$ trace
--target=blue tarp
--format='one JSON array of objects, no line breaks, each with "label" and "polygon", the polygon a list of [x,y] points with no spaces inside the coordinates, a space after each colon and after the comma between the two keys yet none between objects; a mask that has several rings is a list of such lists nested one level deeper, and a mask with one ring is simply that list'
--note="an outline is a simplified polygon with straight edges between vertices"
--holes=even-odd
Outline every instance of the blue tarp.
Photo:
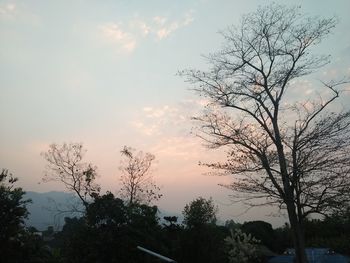
[{"label": "blue tarp", "polygon": [[[350,258],[339,254],[334,253],[332,250],[325,248],[308,248],[305,250],[309,263],[350,263]],[[272,258],[267,262],[271,263],[293,263],[294,261],[295,252],[294,249],[287,249],[284,255],[277,256]]]}]

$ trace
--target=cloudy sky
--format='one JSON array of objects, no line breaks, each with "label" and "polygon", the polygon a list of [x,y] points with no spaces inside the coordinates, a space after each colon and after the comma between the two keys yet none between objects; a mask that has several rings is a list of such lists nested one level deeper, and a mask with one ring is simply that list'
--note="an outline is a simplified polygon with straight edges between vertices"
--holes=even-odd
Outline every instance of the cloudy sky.
[{"label": "cloudy sky", "polygon": [[[178,70],[189,68],[205,69],[207,65],[201,55],[218,50],[223,40],[218,32],[233,24],[237,24],[241,15],[255,10],[257,6],[266,4],[271,1],[211,0],[152,0],[148,1],[124,0],[69,0],[51,1],[37,0],[0,1],[0,167],[7,168],[20,179],[20,185],[29,190],[41,192],[64,189],[61,185],[54,183],[39,183],[44,173],[45,162],[39,153],[47,150],[49,143],[82,142],[88,151],[84,159],[97,165],[100,176],[98,180],[104,190],[116,192],[119,186],[118,173],[121,148],[126,145],[155,154],[157,159],[154,171],[155,179],[162,188],[164,197],[158,204],[161,208],[179,213],[188,202],[199,196],[212,197],[219,206],[221,219],[233,218],[238,221],[261,219],[281,225],[286,219],[266,216],[272,211],[266,209],[254,210],[242,215],[243,210],[239,205],[229,206],[228,192],[216,184],[229,182],[231,178],[204,176],[206,170],[198,166],[198,161],[219,160],[223,153],[205,149],[200,140],[191,134],[192,123],[190,117],[195,115],[205,103],[189,90],[188,84],[176,74]],[[315,75],[313,79],[336,77],[350,74],[350,19],[348,15],[350,4],[349,0],[326,1],[290,1],[278,2],[301,5],[303,11],[311,15],[330,16],[337,15],[339,23],[333,34],[321,44],[317,51],[332,55],[332,63]],[[304,79],[299,85],[307,96],[313,94],[313,86]],[[347,94],[338,102],[345,106],[350,100]],[[300,96],[299,90],[290,96]]]}]

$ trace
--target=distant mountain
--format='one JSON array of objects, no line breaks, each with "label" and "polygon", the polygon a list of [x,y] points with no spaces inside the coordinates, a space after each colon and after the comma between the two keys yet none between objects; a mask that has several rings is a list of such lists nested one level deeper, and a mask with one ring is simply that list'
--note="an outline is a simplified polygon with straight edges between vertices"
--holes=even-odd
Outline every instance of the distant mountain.
[{"label": "distant mountain", "polygon": [[[79,203],[79,199],[75,195],[71,193],[54,191],[42,193],[27,191],[24,197],[26,199],[30,199],[33,201],[26,206],[30,214],[26,222],[26,226],[32,226],[36,228],[41,231],[46,230],[48,226],[53,226],[56,230],[60,230],[64,224],[64,217],[68,217],[81,216],[81,214],[75,213],[60,213],[59,210],[69,210],[69,207],[78,203]],[[179,213],[169,211],[159,208],[159,212],[158,215],[160,219],[161,224],[165,223],[164,216],[177,216],[178,218],[177,223],[182,223],[183,219],[183,215]]]},{"label": "distant mountain", "polygon": [[27,191],[24,197],[26,199],[30,199],[33,201],[26,206],[30,214],[26,222],[26,226],[33,226],[39,230],[46,230],[48,226],[54,226],[55,229],[61,229],[64,224],[64,217],[80,216],[76,213],[62,213],[62,211],[67,211],[71,205],[77,204],[79,200],[71,193],[51,191],[53,192],[42,193]]}]

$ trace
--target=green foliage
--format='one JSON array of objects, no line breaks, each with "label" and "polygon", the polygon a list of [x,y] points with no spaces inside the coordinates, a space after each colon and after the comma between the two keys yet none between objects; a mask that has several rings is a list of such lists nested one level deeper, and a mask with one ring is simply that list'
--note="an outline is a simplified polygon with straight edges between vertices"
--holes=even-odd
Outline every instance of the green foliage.
[{"label": "green foliage", "polygon": [[[51,252],[51,249],[47,246],[45,244],[41,237],[35,234],[28,231],[24,231],[21,235],[20,239],[21,241],[21,246],[15,250],[15,256],[12,256],[9,260],[9,262],[20,262],[43,263],[56,262]],[[18,261],[14,261],[15,258]]]},{"label": "green foliage", "polygon": [[[117,198],[111,192],[101,196],[95,196],[94,201],[87,207],[85,218],[67,219],[62,232],[57,236],[61,241],[61,254],[63,262],[158,262],[157,260],[137,250],[138,245],[152,250],[184,263],[205,262],[210,263],[227,262],[224,239],[228,234],[225,227],[216,226],[214,222],[216,209],[211,200],[199,199],[201,204],[207,204],[202,206],[211,212],[211,217],[201,215],[193,218],[202,218],[199,223],[192,224],[189,228],[184,228],[176,223],[175,217],[169,217],[170,226],[161,227],[157,215],[158,207],[136,204],[130,205]],[[192,215],[201,210],[191,209]]]},{"label": "green foliage", "polygon": [[226,220],[225,225],[226,228],[232,230],[234,230],[241,227],[241,224],[240,223],[236,223],[234,220],[230,219],[231,220]]},{"label": "green foliage", "polygon": [[24,226],[24,221],[28,215],[26,204],[31,200],[24,200],[23,197],[25,193],[22,189],[14,186],[17,180],[18,179],[9,174],[7,170],[2,170],[0,177],[0,236],[1,262],[5,263],[8,262],[14,263],[19,262],[51,262],[51,252],[45,247],[41,238],[34,233],[36,229],[32,228],[27,230]]},{"label": "green foliage", "polygon": [[206,199],[199,197],[186,205],[183,212],[184,218],[185,229],[182,230],[180,241],[179,262],[226,262],[224,246],[224,237],[227,235],[225,227],[220,227],[215,225],[216,221],[217,206],[215,206],[212,199]]},{"label": "green foliage", "polygon": [[176,259],[174,258],[179,259],[179,257],[181,249],[181,238],[183,231],[183,226],[177,223],[178,218],[175,216],[166,216],[162,218],[167,222],[162,224],[162,242],[164,245],[166,249],[166,255],[171,258]]},{"label": "green foliage", "polygon": [[268,247],[270,249],[275,250],[275,240],[274,231],[271,224],[268,223],[263,221],[249,221],[251,222],[246,222],[241,226],[241,230],[246,233],[251,235],[255,238],[261,241],[261,243]]},{"label": "green foliage", "polygon": [[275,252],[280,254],[285,251],[286,248],[289,248],[293,246],[292,241],[292,235],[291,230],[289,224],[286,223],[283,227],[281,227],[274,229],[274,238],[275,236],[274,245],[274,250]]},{"label": "green foliage", "polygon": [[23,195],[26,193],[20,188],[15,188],[14,185],[18,178],[14,178],[7,170],[2,170],[0,177],[0,244],[8,244],[17,240],[18,240],[19,234],[23,230],[23,226],[24,220],[28,216],[28,212],[26,208],[26,204],[31,201],[27,200],[23,200]]},{"label": "green foliage", "polygon": [[56,239],[59,249],[59,254],[62,262],[79,262],[79,260],[82,262],[88,262],[88,259],[92,257],[93,251],[91,249],[93,242],[94,237],[92,232],[87,226],[84,218],[65,218],[65,224],[61,232],[56,235]]},{"label": "green foliage", "polygon": [[214,225],[216,224],[206,224],[202,225],[196,225],[190,228],[186,228],[181,232],[180,247],[178,254],[175,258],[178,262],[189,263],[200,263],[204,262],[209,263],[215,263],[219,262],[223,263],[227,262],[224,240],[228,233],[225,227]]},{"label": "green foliage", "polygon": [[89,225],[97,227],[100,226],[105,225],[109,226],[113,225],[120,226],[126,224],[127,220],[127,209],[124,204],[124,203],[121,199],[115,198],[113,194],[108,191],[105,195],[101,196],[95,196],[94,202],[89,205],[87,209],[86,217]]},{"label": "green foliage", "polygon": [[216,220],[216,215],[218,208],[214,204],[212,198],[208,199],[205,199],[201,197],[199,197],[191,202],[191,203],[186,205],[183,212],[184,218],[184,222],[188,228],[191,228],[201,226],[207,224],[215,224],[217,219]]},{"label": "green foliage", "polygon": [[64,262],[153,262],[152,259],[144,259],[145,255],[138,251],[136,247],[141,246],[158,251],[163,246],[160,242],[160,227],[157,216],[158,207],[150,207],[146,205],[125,205],[121,199],[117,198],[111,193],[100,196],[94,196],[94,201],[87,208],[85,218],[66,219],[66,223],[60,236],[62,247],[62,255]]},{"label": "green foliage", "polygon": [[231,235],[226,238],[225,241],[228,247],[228,251],[229,263],[245,263],[256,262],[258,255],[258,245],[259,241],[250,235],[252,234],[247,234],[238,229],[234,230],[231,230]]},{"label": "green foliage", "polygon": [[26,208],[26,204],[30,201],[28,200],[23,200],[24,191],[20,188],[13,187],[17,179],[12,176],[12,174],[9,174],[7,170],[2,170],[0,177],[0,233],[1,255],[3,261],[6,262],[12,258],[16,262],[18,258],[18,251],[21,247],[21,240],[23,235],[25,231],[24,226],[24,219],[28,216],[28,212]]},{"label": "green foliage", "polygon": [[[186,263],[236,263],[265,262],[266,258],[272,254],[267,248],[279,253],[291,246],[291,230],[287,224],[283,227],[275,229],[268,223],[261,221],[252,221],[242,224],[236,223],[232,220],[227,221],[224,226],[215,225],[217,209],[212,199],[197,198],[184,207],[185,225],[177,224],[177,218],[173,216],[163,217],[168,222],[161,226],[157,215],[158,211],[157,207],[134,203],[130,204],[108,192],[104,195],[92,194],[93,200],[88,206],[83,217],[79,218],[66,218],[64,227],[61,232],[55,234],[52,227],[42,232],[44,236],[54,236],[54,240],[44,242],[42,238],[36,234],[37,230],[32,227],[26,229],[22,223],[28,214],[26,207],[28,200],[23,200],[23,189],[14,187],[16,180],[7,171],[3,170],[0,178],[0,220],[1,262],[49,262],[54,263],[125,262],[129,263],[144,262],[160,262],[138,250],[136,246],[142,246],[174,259],[179,262]],[[305,222],[307,246],[324,247],[329,247],[341,253],[350,254],[350,213],[345,208],[342,214],[336,214],[323,220],[314,220]]]},{"label": "green foliage", "polygon": [[156,206],[150,206],[143,204],[139,205],[134,205],[127,207],[128,209],[127,208],[128,225],[135,228],[140,229],[152,229],[159,228],[158,222],[159,218],[157,217],[158,209]]},{"label": "green foliage", "polygon": [[327,218],[323,220],[310,220],[305,222],[305,227],[306,241],[308,246],[317,247],[328,247],[340,253],[350,255],[350,219],[349,215],[344,214],[340,217],[337,215],[332,216]]}]

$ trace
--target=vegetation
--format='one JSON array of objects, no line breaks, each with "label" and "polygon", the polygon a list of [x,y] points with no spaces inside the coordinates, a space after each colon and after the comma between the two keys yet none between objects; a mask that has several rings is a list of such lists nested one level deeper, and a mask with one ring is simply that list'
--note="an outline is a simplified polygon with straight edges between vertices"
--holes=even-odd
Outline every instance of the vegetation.
[{"label": "vegetation", "polygon": [[28,217],[28,212],[26,206],[31,200],[24,200],[23,197],[25,193],[21,188],[14,186],[18,179],[14,177],[8,171],[3,169],[0,174],[0,240],[1,262],[7,263],[34,262],[49,262],[51,256],[49,250],[44,245],[42,239],[33,233],[33,229],[26,229],[24,225],[24,220]]},{"label": "vegetation", "polygon": [[242,263],[257,262],[258,258],[258,245],[259,241],[250,234],[244,233],[239,228],[235,230],[231,230],[231,235],[226,238],[225,240],[228,247],[229,263]]},{"label": "vegetation", "polygon": [[[44,182],[53,181],[58,181],[64,184],[67,190],[76,194],[85,208],[88,206],[88,201],[91,196],[99,192],[100,188],[95,182],[96,176],[96,168],[92,164],[83,162],[83,158],[85,151],[81,143],[71,143],[69,144],[65,143],[61,145],[51,144],[48,151],[41,154],[47,162],[47,172],[43,179]],[[72,210],[81,211],[78,205]]]},{"label": "vegetation", "polygon": [[[177,222],[177,217],[171,216],[163,217],[166,223],[162,223],[158,215],[158,207],[137,203],[132,205],[108,192],[102,195],[94,194],[81,218],[66,218],[62,231],[54,232],[51,226],[39,236],[38,231],[32,227],[26,228],[23,221],[29,213],[25,206],[29,201],[23,199],[23,189],[14,187],[16,179],[5,170],[1,172],[0,197],[0,225],[2,262],[50,262],[54,263],[75,262],[158,262],[156,259],[137,250],[137,246],[142,246],[184,263],[201,262],[217,263],[242,262],[265,262],[271,256],[281,252],[292,246],[291,230],[288,224],[281,228],[273,229],[271,225],[262,221],[252,221],[241,224],[236,223],[232,220],[227,221],[224,227],[216,224],[217,208],[212,199],[197,198],[185,206],[183,213],[185,217],[183,224]],[[323,220],[316,220],[306,221],[306,243],[309,246],[330,247],[341,253],[350,254],[350,223],[350,213],[345,213],[340,216],[335,214]]]},{"label": "vegetation", "polygon": [[[178,222],[177,216],[169,215],[160,220],[157,206],[152,205],[163,196],[152,176],[152,167],[156,156],[126,146],[121,150],[122,159],[120,166],[120,190],[117,196],[109,191],[102,193],[100,187],[96,182],[98,167],[83,161],[85,150],[81,143],[52,144],[42,155],[47,162],[47,171],[42,181],[58,181],[79,198],[80,204],[68,210],[81,213],[81,217],[67,218],[61,231],[57,232],[51,227],[41,232],[24,224],[29,213],[26,206],[30,201],[23,199],[25,192],[15,185],[18,180],[4,168],[0,174],[0,262],[43,262],[62,263],[89,262],[150,263],[158,260],[138,250],[137,246],[144,247],[183,263],[236,263],[267,262],[268,258],[291,247],[296,248],[295,262],[307,263],[305,246],[329,247],[341,253],[350,255],[350,111],[336,111],[331,107],[341,94],[340,86],[346,81],[322,82],[324,98],[309,98],[303,102],[291,102],[286,95],[293,87],[292,82],[317,70],[328,62],[328,56],[313,56],[310,49],[324,39],[336,25],[336,18],[311,18],[300,14],[299,9],[273,4],[242,17],[240,27],[232,27],[223,33],[226,42],[222,50],[207,57],[211,68],[207,71],[189,70],[181,72],[194,86],[195,90],[210,101],[203,115],[195,118],[199,124],[199,136],[205,140],[211,148],[226,148],[228,155],[222,162],[204,164],[220,175],[234,175],[236,180],[225,186],[234,192],[233,198],[253,206],[271,204],[287,210],[289,222],[282,227],[275,229],[267,222],[257,221],[238,223],[230,219],[223,225],[218,224],[217,215],[218,209],[212,198],[199,197],[186,204],[183,210],[184,222]],[[322,215],[321,219],[311,219],[313,214]]]},{"label": "vegetation", "polygon": [[199,197],[193,201],[189,204],[186,205],[183,212],[184,218],[184,222],[187,227],[190,228],[202,226],[208,224],[215,224],[217,220],[216,215],[218,209],[214,204],[213,200],[209,199],[207,200],[201,197]]},{"label": "vegetation", "polygon": [[235,179],[232,184],[225,186],[233,191],[236,199],[251,205],[275,204],[287,210],[298,263],[307,262],[305,251],[304,224],[307,217],[312,214],[328,215],[337,210],[350,200],[350,154],[350,111],[335,112],[331,106],[341,94],[340,85],[346,83],[342,80],[336,81],[322,82],[318,93],[325,95],[315,98],[311,97],[303,101],[294,102],[288,98],[288,92],[297,87],[291,83],[317,70],[328,63],[328,57],[311,54],[312,48],[323,40],[336,25],[336,18],[307,17],[299,12],[299,8],[272,4],[242,17],[239,27],[231,27],[223,33],[226,42],[221,50],[207,57],[210,67],[209,71],[189,70],[181,72],[194,87],[195,91],[210,101],[203,115],[195,118],[199,124],[199,136],[205,140],[211,148],[223,147],[229,152],[225,161],[206,164],[222,175],[234,175]]},{"label": "vegetation", "polygon": [[136,152],[136,150],[130,147],[125,146],[121,152],[121,153],[124,158],[121,162],[121,164],[119,168],[122,174],[121,179],[121,195],[123,199],[127,201],[130,206],[136,203],[143,203],[148,204],[161,198],[162,194],[159,193],[160,189],[155,183],[152,178],[151,170],[153,161],[155,160],[155,156],[150,153],[143,153],[142,151]]}]

